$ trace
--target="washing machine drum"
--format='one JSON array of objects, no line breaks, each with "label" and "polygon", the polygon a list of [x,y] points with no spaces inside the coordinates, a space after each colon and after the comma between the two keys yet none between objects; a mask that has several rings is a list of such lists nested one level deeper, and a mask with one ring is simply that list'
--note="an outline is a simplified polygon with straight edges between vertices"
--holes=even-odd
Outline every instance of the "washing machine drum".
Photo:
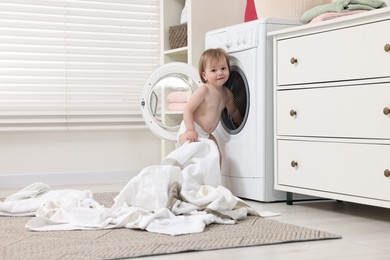
[{"label": "washing machine drum", "polygon": [[224,128],[228,133],[232,134],[236,134],[240,132],[243,128],[247,120],[249,109],[249,90],[247,81],[245,76],[241,69],[237,66],[232,66],[229,79],[225,85],[225,87],[229,88],[232,92],[234,97],[234,102],[240,113],[243,119],[242,123],[239,125],[235,125],[232,120],[228,113],[226,108],[223,110],[221,118],[221,122]]}]

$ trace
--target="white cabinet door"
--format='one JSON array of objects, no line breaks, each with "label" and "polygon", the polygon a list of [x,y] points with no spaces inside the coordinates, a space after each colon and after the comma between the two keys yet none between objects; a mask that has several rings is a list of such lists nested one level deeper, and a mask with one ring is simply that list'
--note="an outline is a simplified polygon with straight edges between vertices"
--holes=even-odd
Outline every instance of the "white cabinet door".
[{"label": "white cabinet door", "polygon": [[390,201],[390,177],[386,177],[384,173],[385,169],[390,170],[390,145],[370,144],[342,143],[332,143],[309,141],[296,141],[278,140],[277,145],[278,154],[277,161],[277,179],[275,180],[278,185],[303,188],[314,190],[355,196]]},{"label": "white cabinet door", "polygon": [[[323,82],[332,82],[342,80],[350,80],[386,77],[390,77],[390,53],[384,50],[385,45],[390,43],[390,20],[386,20],[367,24],[333,30],[294,38],[290,38],[277,41],[277,84],[280,86],[291,84],[297,84]],[[290,62],[294,58],[297,62]]]},{"label": "white cabinet door", "polygon": [[390,114],[386,115],[384,111],[386,107],[390,108],[390,83],[383,84],[322,88],[300,89],[293,90],[277,91],[276,117],[277,133],[280,136],[300,136],[323,137],[368,138],[390,138]]}]

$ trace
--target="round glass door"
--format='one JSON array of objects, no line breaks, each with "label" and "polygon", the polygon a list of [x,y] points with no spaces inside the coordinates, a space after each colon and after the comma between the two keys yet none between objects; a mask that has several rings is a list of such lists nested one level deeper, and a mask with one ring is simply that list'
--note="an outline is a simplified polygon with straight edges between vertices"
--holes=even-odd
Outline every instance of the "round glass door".
[{"label": "round glass door", "polygon": [[221,120],[222,125],[226,131],[230,134],[236,134],[240,132],[244,127],[247,121],[250,107],[249,100],[250,100],[249,93],[249,88],[247,80],[237,61],[231,58],[230,62],[231,64],[231,68],[229,80],[226,82],[225,87],[229,88],[233,92],[234,102],[241,115],[243,119],[240,125],[236,125],[230,117],[228,113],[226,108],[222,111]]},{"label": "round glass door", "polygon": [[192,94],[200,85],[201,81],[196,68],[186,63],[175,63],[166,64],[154,71],[145,84],[141,100],[141,109],[145,122],[153,133],[159,137],[171,141],[175,141],[178,129],[183,118],[184,107],[187,101]]}]

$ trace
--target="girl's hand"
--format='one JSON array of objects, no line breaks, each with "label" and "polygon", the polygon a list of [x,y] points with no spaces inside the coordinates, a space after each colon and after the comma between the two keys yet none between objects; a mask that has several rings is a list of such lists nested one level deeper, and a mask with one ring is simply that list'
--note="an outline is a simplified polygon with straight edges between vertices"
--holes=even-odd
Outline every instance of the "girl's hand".
[{"label": "girl's hand", "polygon": [[194,130],[187,130],[185,133],[185,139],[190,142],[194,142],[198,141],[198,135],[196,131]]}]

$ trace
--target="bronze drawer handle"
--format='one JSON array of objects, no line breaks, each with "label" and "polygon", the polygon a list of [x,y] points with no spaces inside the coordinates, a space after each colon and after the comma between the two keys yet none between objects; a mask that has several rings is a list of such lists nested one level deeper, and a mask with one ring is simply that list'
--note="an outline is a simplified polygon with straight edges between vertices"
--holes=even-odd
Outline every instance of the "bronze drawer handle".
[{"label": "bronze drawer handle", "polygon": [[296,111],[292,109],[291,111],[290,109],[290,116],[293,117],[297,115],[297,112]]},{"label": "bronze drawer handle", "polygon": [[390,44],[386,44],[384,47],[384,49],[386,52],[390,52]]},{"label": "bronze drawer handle", "polygon": [[291,167],[295,168],[296,167],[298,166],[298,162],[293,160],[292,162],[291,160]]},{"label": "bronze drawer handle", "polygon": [[290,60],[291,65],[292,64],[295,64],[299,61],[295,58],[293,56]]},{"label": "bronze drawer handle", "polygon": [[390,113],[390,108],[389,107],[385,107],[383,110],[383,112],[385,115],[389,115]]},{"label": "bronze drawer handle", "polygon": [[389,177],[390,175],[390,170],[388,169],[387,168],[384,172],[385,177]]}]

